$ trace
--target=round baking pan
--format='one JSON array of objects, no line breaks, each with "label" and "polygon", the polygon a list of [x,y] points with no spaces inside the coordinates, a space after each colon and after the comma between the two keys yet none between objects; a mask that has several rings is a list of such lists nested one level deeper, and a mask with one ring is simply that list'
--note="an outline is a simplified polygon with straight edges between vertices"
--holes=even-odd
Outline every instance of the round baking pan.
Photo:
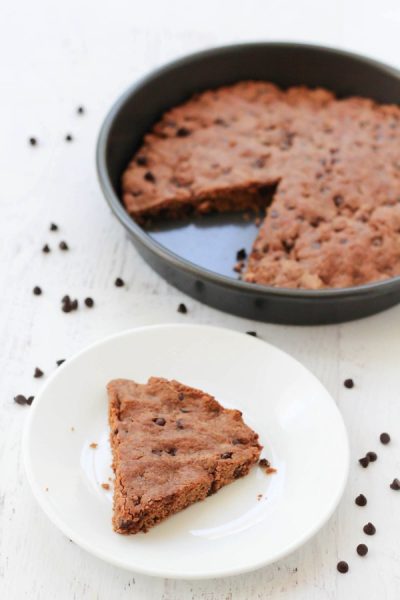
[{"label": "round baking pan", "polygon": [[400,73],[391,67],[361,56],[330,48],[292,43],[252,43],[217,48],[187,56],[155,71],[128,89],[115,103],[106,117],[100,132],[97,145],[97,168],[101,187],[110,207],[129,233],[135,246],[147,262],[171,284],[200,301],[224,311],[258,320],[290,324],[315,324],[334,323],[363,317],[380,311],[400,302],[400,277],[349,288],[313,290],[276,288],[239,281],[232,269],[237,249],[244,247],[249,250],[256,235],[255,223],[243,220],[243,215],[220,215],[162,225],[158,230],[146,231],[133,221],[120,202],[120,185],[121,175],[145,134],[165,110],[184,101],[196,92],[248,79],[271,81],[284,88],[292,85],[323,86],[335,92],[338,96],[361,95],[386,103],[400,103]]}]

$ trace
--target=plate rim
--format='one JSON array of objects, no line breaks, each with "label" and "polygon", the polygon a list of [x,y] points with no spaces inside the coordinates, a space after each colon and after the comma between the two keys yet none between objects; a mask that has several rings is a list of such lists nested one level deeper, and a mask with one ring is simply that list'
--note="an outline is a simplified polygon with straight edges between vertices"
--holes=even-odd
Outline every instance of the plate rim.
[{"label": "plate rim", "polygon": [[155,569],[143,567],[136,567],[113,557],[96,549],[60,518],[51,505],[43,490],[36,481],[29,451],[29,447],[32,424],[42,397],[60,373],[73,362],[79,361],[80,357],[98,347],[109,343],[116,339],[129,336],[141,331],[173,328],[209,330],[231,334],[236,337],[248,334],[227,327],[210,325],[176,323],[170,323],[148,325],[126,329],[100,339],[86,346],[75,354],[55,371],[50,376],[36,396],[24,425],[22,440],[22,456],[24,468],[32,493],[44,514],[62,533],[90,554],[116,567],[147,576],[187,580],[197,580],[228,577],[251,572],[271,564],[275,563],[304,545],[321,529],[325,526],[337,508],[345,490],[349,475],[350,463],[350,447],[347,429],[342,415],[333,397],[312,371],[289,353],[268,342],[252,336],[253,343],[265,344],[280,354],[287,356],[304,370],[325,389],[328,399],[336,413],[344,434],[343,461],[342,475],[340,484],[323,517],[301,537],[285,547],[272,558],[262,559],[247,566],[221,569],[214,571],[177,573],[168,569]]}]

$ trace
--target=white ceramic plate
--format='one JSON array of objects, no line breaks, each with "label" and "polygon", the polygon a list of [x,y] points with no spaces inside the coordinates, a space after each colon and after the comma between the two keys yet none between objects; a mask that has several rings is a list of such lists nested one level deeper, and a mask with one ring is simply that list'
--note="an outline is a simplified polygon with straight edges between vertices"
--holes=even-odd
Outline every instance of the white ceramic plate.
[{"label": "white ceramic plate", "polygon": [[[225,576],[252,570],[285,556],[309,539],[329,518],[339,501],[347,479],[349,458],[348,441],[343,421],[333,400],[318,380],[298,362],[278,349],[256,338],[229,330],[205,326],[167,325],[130,330],[97,343],[63,364],[35,398],[24,436],[24,456],[27,474],[35,496],[48,517],[72,540],[93,554],[115,565],[144,574],[178,578],[196,578]],[[174,378],[211,393],[225,406],[241,409],[246,422],[259,433],[264,449],[263,453],[277,469],[277,474],[267,475],[257,466],[248,476],[229,485],[216,494],[172,517],[145,534],[122,536],[113,532],[111,527],[112,493],[100,486],[112,477],[108,439],[106,383],[113,378],[131,378],[143,383],[152,375]],[[89,447],[94,442],[98,444],[96,449]]]}]

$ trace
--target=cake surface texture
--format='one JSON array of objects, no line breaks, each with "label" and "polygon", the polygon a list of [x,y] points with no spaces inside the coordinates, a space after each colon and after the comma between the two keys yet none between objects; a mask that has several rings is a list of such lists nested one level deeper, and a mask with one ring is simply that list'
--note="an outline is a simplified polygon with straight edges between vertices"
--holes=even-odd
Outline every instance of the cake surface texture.
[{"label": "cake surface texture", "polygon": [[357,97],[337,99],[334,94],[322,88],[312,89],[302,86],[282,90],[272,83],[246,80],[230,86],[204,92],[165,113],[144,140],[122,177],[122,198],[128,212],[141,224],[148,219],[179,218],[184,215],[266,208],[266,213],[243,275],[245,281],[271,286],[312,289],[353,286],[400,275],[400,107],[393,105],[381,105],[369,99]]},{"label": "cake surface texture", "polygon": [[262,448],[258,441],[258,435],[244,423],[240,411],[223,408],[212,396],[173,380],[151,377],[145,385],[129,380],[113,380],[108,385],[110,437],[113,456],[113,469],[115,473],[113,523],[114,531],[123,534],[132,534],[146,531],[167,517],[216,492],[223,486],[247,474],[252,466],[257,463]]}]

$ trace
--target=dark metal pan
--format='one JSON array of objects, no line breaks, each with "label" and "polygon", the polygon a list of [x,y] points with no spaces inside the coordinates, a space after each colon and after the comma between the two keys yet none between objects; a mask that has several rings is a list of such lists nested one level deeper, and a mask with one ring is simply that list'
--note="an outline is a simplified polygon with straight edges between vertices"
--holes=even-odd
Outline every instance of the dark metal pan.
[{"label": "dark metal pan", "polygon": [[394,69],[371,59],[335,49],[291,43],[250,43],[218,48],[191,55],[158,69],[128,89],[115,103],[106,117],[99,135],[97,147],[97,167],[101,188],[112,210],[127,230],[140,254],[166,280],[184,292],[218,309],[253,319],[288,324],[313,324],[334,323],[363,317],[384,310],[400,301],[400,277],[351,288],[314,290],[274,288],[239,281],[232,270],[237,249],[250,246],[256,235],[254,224],[234,215],[213,216],[180,223],[170,223],[155,231],[146,231],[133,221],[120,202],[120,179],[123,171],[146,132],[165,110],[183,101],[196,92],[246,79],[260,79],[274,82],[283,87],[299,84],[328,87],[340,96],[357,95],[365,96],[387,103],[400,103],[400,73]]}]

